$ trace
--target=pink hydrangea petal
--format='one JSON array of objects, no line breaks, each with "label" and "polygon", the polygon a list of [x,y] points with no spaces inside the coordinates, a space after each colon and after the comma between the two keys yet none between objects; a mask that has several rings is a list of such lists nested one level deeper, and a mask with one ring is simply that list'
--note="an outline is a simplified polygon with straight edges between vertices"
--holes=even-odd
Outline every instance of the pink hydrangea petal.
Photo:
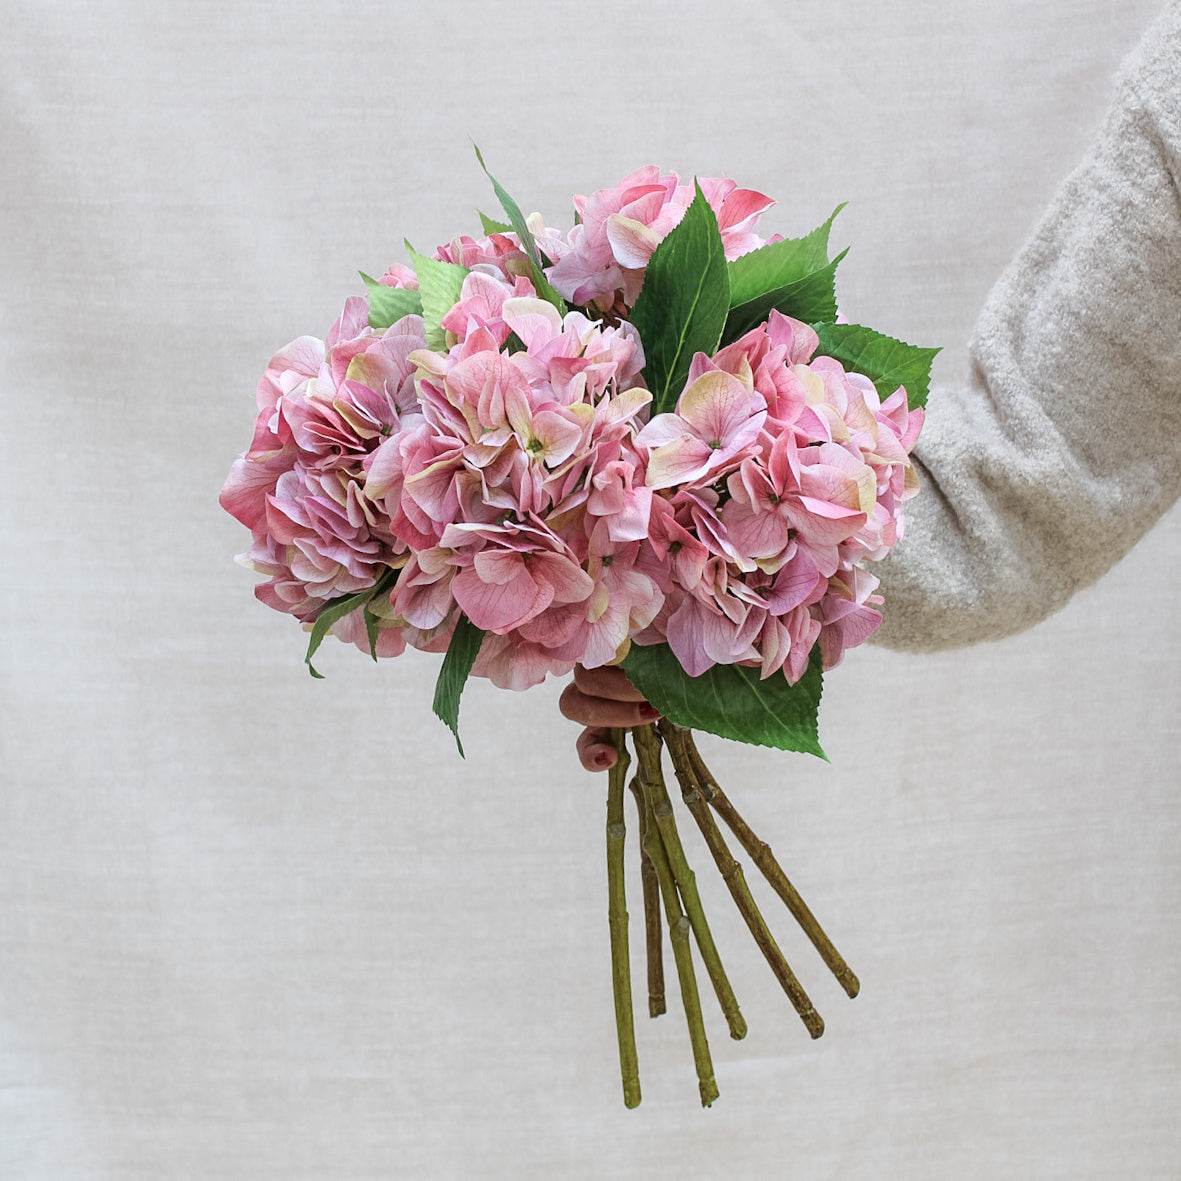
[{"label": "pink hydrangea petal", "polygon": [[583,437],[583,427],[565,414],[549,410],[540,410],[532,416],[532,435],[541,445],[541,453],[546,463],[552,467],[560,465],[574,453]]},{"label": "pink hydrangea petal", "polygon": [[593,579],[578,564],[562,555],[542,552],[531,555],[531,561],[534,567],[534,576],[539,582],[544,580],[552,589],[552,599],[557,602],[579,602],[588,598],[594,589]]},{"label": "pink hydrangea petal", "polygon": [[644,482],[651,488],[658,489],[667,488],[690,481],[707,470],[714,453],[712,449],[700,439],[686,434],[672,440],[658,447],[649,458]]},{"label": "pink hydrangea petal", "polygon": [[768,559],[780,554],[786,547],[790,539],[790,524],[785,510],[778,506],[766,510],[731,499],[724,512],[724,521],[729,539],[742,554],[753,559]]},{"label": "pink hydrangea petal", "polygon": [[624,269],[640,269],[646,267],[662,237],[640,221],[614,214],[606,220],[606,233],[615,259]]},{"label": "pink hydrangea petal", "polygon": [[517,576],[501,583],[490,583],[483,580],[474,568],[469,567],[457,574],[452,584],[455,600],[473,624],[484,630],[503,634],[539,613],[553,600],[553,588],[547,583],[540,583],[532,579],[523,565],[519,565]]},{"label": "pink hydrangea petal", "polygon": [[791,561],[780,570],[771,590],[763,597],[768,609],[775,615],[783,615],[810,601],[817,592],[818,584],[824,581],[810,555],[804,549],[798,549]]},{"label": "pink hydrangea petal", "polygon": [[294,459],[294,448],[257,458],[244,454],[235,461],[219,496],[219,504],[244,525],[252,530],[262,527],[266,517],[268,494],[273,492],[281,475],[289,470]]},{"label": "pink hydrangea petal", "polygon": [[697,608],[701,626],[701,642],[704,653],[712,662],[728,664],[735,662],[745,646],[738,643],[738,635],[747,616],[745,612],[737,623],[724,616],[702,608]]},{"label": "pink hydrangea petal", "polygon": [[814,542],[825,544],[837,544],[855,533],[866,522],[866,513],[827,501],[801,495],[795,505],[785,500],[788,514],[797,530]]},{"label": "pink hydrangea petal", "polygon": [[703,639],[703,622],[699,605],[687,596],[668,620],[666,628],[667,643],[689,676],[700,676],[717,662],[706,655]]},{"label": "pink hydrangea petal", "polygon": [[704,374],[690,385],[681,396],[677,412],[706,443],[715,448],[726,446],[736,434],[751,423],[752,416],[762,411],[765,418],[765,407],[760,405],[760,401],[733,376],[723,371],[712,371]]},{"label": "pink hydrangea petal", "polygon": [[525,345],[527,349],[550,340],[562,330],[562,318],[557,309],[547,301],[536,298],[516,297],[505,300],[502,310],[504,321]]}]

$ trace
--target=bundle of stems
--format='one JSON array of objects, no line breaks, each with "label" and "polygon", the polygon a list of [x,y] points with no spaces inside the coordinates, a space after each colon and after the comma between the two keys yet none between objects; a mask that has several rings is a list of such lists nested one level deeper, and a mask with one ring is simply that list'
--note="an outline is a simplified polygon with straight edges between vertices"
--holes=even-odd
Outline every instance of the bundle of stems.
[{"label": "bundle of stems", "polygon": [[[703,1107],[719,1097],[702,1015],[690,943],[692,935],[733,1038],[745,1037],[746,1026],[718,954],[678,832],[663,772],[663,750],[668,751],[683,801],[694,819],[741,914],[780,985],[813,1038],[821,1036],[825,1025],[775,942],[747,886],[741,867],[731,854],[713,814],[721,818],[784,903],[850,998],[858,995],[858,980],[830,941],[765,842],[761,841],[739,814],[704,763],[690,731],[663,721],[611,733],[619,759],[609,772],[606,829],[612,974],[624,1104],[633,1109],[641,1100],[633,1015],[624,868],[625,821],[624,792],[629,787],[637,808],[646,939],[649,1016],[656,1017],[666,1010],[663,959],[663,927],[667,924]],[[635,753],[633,776],[627,780],[633,763],[628,736]]]}]

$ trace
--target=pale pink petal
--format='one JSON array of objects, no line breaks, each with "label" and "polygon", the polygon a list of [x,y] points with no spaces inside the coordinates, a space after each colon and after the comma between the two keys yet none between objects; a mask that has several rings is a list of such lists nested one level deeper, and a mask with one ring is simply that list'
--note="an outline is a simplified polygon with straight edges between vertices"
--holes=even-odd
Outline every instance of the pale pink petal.
[{"label": "pale pink petal", "polygon": [[734,663],[743,650],[737,645],[737,635],[746,617],[746,611],[742,613],[741,619],[737,622],[703,608],[698,608],[701,624],[701,642],[704,653],[712,662],[728,664]]},{"label": "pale pink petal", "polygon": [[339,342],[352,340],[371,331],[368,325],[369,309],[367,296],[351,296],[346,299],[344,307],[340,316],[329,331],[325,339],[325,344],[330,350]]},{"label": "pale pink petal", "polygon": [[706,654],[703,641],[703,622],[699,605],[687,596],[668,620],[666,631],[668,645],[688,675],[692,677],[699,676],[717,663]]},{"label": "pale pink petal", "polygon": [[582,439],[584,432],[583,427],[563,413],[549,410],[540,410],[532,416],[532,436],[540,446],[540,455],[551,468],[560,465],[574,453]]},{"label": "pale pink petal", "polygon": [[723,236],[736,235],[741,231],[748,231],[758,217],[775,203],[772,199],[752,190],[737,189],[726,198],[719,221],[719,227],[723,232]]},{"label": "pale pink petal", "polygon": [[452,590],[456,601],[473,624],[484,630],[502,634],[544,610],[553,597],[553,588],[547,583],[536,583],[522,565],[518,564],[518,575],[507,582],[496,584],[485,582],[474,568],[468,568],[457,574],[452,584]]},{"label": "pale pink petal", "polygon": [[[858,480],[826,463],[803,466],[800,473],[800,487],[807,499],[822,501],[848,509],[863,511]],[[866,467],[858,463],[858,468]]]},{"label": "pale pink petal", "polygon": [[663,413],[653,417],[636,435],[636,443],[650,451],[691,434],[691,430],[686,422],[680,415],[673,413]]},{"label": "pale pink petal", "polygon": [[[690,385],[682,395],[678,405],[678,413],[710,447],[717,449],[727,445],[742,430],[749,427],[753,418],[761,413],[765,419],[765,405],[760,397],[749,392],[738,379],[723,371],[713,371],[704,374]],[[756,434],[762,420],[754,429]]]},{"label": "pale pink petal", "polygon": [[531,348],[535,341],[540,344],[550,340],[562,331],[562,318],[557,309],[547,301],[535,298],[516,297],[505,300],[502,310],[502,315],[505,322],[527,348]]},{"label": "pale pink petal", "polygon": [[794,506],[790,500],[784,502],[794,527],[812,542],[823,544],[838,544],[855,533],[866,521],[866,514],[825,500],[802,496]]},{"label": "pale pink petal", "polygon": [[646,471],[645,482],[648,487],[656,489],[667,488],[687,482],[708,470],[714,451],[702,440],[689,435],[683,435],[659,447],[650,456]]},{"label": "pale pink petal", "polygon": [[640,269],[646,267],[662,237],[642,222],[618,215],[613,215],[606,220],[606,232],[615,259],[624,269]]},{"label": "pale pink petal", "polygon": [[776,576],[772,589],[765,594],[764,600],[769,611],[775,615],[782,615],[811,600],[818,591],[818,585],[824,581],[810,555],[804,549],[798,549],[789,563],[782,568]]},{"label": "pale pink petal", "polygon": [[751,559],[768,559],[780,554],[786,547],[790,539],[790,524],[785,511],[779,507],[763,509],[733,499],[725,506],[723,517],[729,539],[738,551]]},{"label": "pale pink petal", "polygon": [[219,496],[220,506],[252,530],[261,527],[266,517],[266,495],[273,492],[281,475],[290,469],[295,458],[294,447],[257,458],[244,454],[235,461]]},{"label": "pale pink petal", "polygon": [[477,553],[474,558],[474,566],[481,580],[487,583],[497,585],[507,584],[519,578],[524,571],[521,553],[499,548],[488,548]]},{"label": "pale pink petal", "polygon": [[557,554],[540,552],[531,554],[529,560],[533,568],[532,575],[538,582],[546,582],[552,589],[552,600],[560,603],[583,601],[589,597],[594,588],[594,583],[586,571],[569,559]]}]

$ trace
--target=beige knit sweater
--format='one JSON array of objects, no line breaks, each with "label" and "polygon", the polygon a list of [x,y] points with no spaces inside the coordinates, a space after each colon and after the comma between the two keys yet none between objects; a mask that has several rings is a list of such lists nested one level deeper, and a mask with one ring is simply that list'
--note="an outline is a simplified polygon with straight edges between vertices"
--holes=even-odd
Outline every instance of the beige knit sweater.
[{"label": "beige knit sweater", "polygon": [[932,390],[924,433],[916,450],[925,487],[908,508],[907,532],[896,552],[876,568],[886,600],[885,621],[874,638],[889,647],[930,650],[1001,637],[1028,627],[1062,606],[1076,590],[1096,580],[1139,540],[1181,492],[1181,60],[1181,0],[1174,0],[1154,23],[1120,74],[1116,101],[1088,157],[1069,177],[1034,234],[992,290],[974,332],[971,371],[963,390]]}]

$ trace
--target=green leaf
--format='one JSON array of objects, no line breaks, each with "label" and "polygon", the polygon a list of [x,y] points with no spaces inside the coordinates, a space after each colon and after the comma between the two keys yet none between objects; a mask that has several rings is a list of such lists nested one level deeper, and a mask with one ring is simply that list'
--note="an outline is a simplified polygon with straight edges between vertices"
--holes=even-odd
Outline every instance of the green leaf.
[{"label": "green leaf", "polygon": [[628,678],[647,700],[674,724],[746,743],[808,753],[827,759],[818,742],[817,713],[823,686],[818,647],[814,649],[806,672],[794,686],[779,673],[760,681],[759,669],[736,665],[716,665],[700,676],[690,678],[666,644],[644,646],[633,644],[622,666]]},{"label": "green leaf", "polygon": [[412,263],[417,274],[425,324],[425,336],[428,348],[441,352],[446,351],[445,333],[441,325],[441,320],[459,300],[464,279],[469,272],[467,268],[459,265],[427,258],[418,254],[407,244]]},{"label": "green leaf", "polygon": [[377,646],[380,630],[380,618],[372,611],[371,600],[365,603],[363,610],[363,618],[372,659],[377,662],[378,658],[377,651]]},{"label": "green leaf", "polygon": [[871,379],[883,400],[894,393],[900,385],[906,388],[909,408],[913,409],[924,406],[927,399],[931,364],[940,349],[916,347],[859,325],[813,324],[820,338],[817,354],[834,357],[848,370],[863,374]]},{"label": "green leaf", "polygon": [[823,268],[829,263],[828,242],[832,223],[845,206],[843,202],[823,224],[804,237],[767,244],[727,263],[731,292],[731,305],[735,308],[759,298],[766,293],[788,286]]},{"label": "green leaf", "polygon": [[740,305],[731,306],[721,341],[727,345],[767,319],[772,309],[806,323],[834,320],[837,313],[835,294],[835,269],[848,251],[844,251],[829,263],[797,280],[766,292]]},{"label": "green leaf", "polygon": [[384,285],[363,272],[359,273],[367,288],[369,300],[369,324],[374,330],[383,331],[405,315],[416,314],[421,315],[423,310],[420,293],[416,290],[399,288]]},{"label": "green leaf", "polygon": [[359,592],[328,601],[316,616],[310,635],[305,660],[311,675],[317,679],[324,679],[311,663],[312,657],[328,634],[333,624],[372,598],[376,588],[370,587]]},{"label": "green leaf", "polygon": [[373,599],[388,592],[395,585],[400,570],[387,568],[375,584],[358,592],[328,601],[316,616],[310,635],[305,660],[311,675],[318,679],[325,679],[311,664],[311,659],[329,632],[333,624],[360,606],[364,605],[364,617],[372,655],[376,661],[377,617],[368,606]]},{"label": "green leaf", "polygon": [[569,309],[563,297],[549,282],[542,271],[538,270],[530,277],[539,297],[552,304],[558,311],[563,317]]},{"label": "green leaf", "polygon": [[694,354],[699,350],[711,355],[716,351],[729,309],[730,293],[723,244],[715,216],[698,185],[696,195],[681,221],[657,247],[648,264],[642,289],[632,312],[631,320],[641,335],[645,357],[644,379],[653,396],[652,415],[672,410],[683,389]]},{"label": "green leaf", "polygon": [[460,756],[464,754],[458,731],[458,716],[460,697],[483,641],[485,633],[460,614],[438,676],[433,702],[433,711],[449,728],[455,737]]},{"label": "green leaf", "polygon": [[[552,304],[564,315],[567,309],[564,299],[550,284],[544,274],[542,260],[532,233],[518,204],[488,171],[479,148],[473,144],[479,164],[490,181],[510,224],[504,227],[502,232],[511,229],[516,235],[529,260],[531,271],[530,278],[539,296]],[[490,232],[487,225],[498,225],[481,216],[486,232]]]},{"label": "green leaf", "polygon": [[510,224],[496,221],[486,216],[483,212],[477,211],[480,218],[484,234],[487,236],[511,232],[512,228]]},{"label": "green leaf", "polygon": [[519,206],[515,201],[491,174],[486,167],[479,148],[473,144],[479,164],[492,184],[495,193],[510,223],[535,270],[540,271],[540,260],[535,241]]},{"label": "green leaf", "polygon": [[363,609],[363,617],[372,658],[376,662],[378,658],[377,653],[377,642],[380,629],[381,619],[372,609],[372,604],[374,600],[388,593],[396,583],[399,575],[399,569],[387,569],[372,589]]}]

